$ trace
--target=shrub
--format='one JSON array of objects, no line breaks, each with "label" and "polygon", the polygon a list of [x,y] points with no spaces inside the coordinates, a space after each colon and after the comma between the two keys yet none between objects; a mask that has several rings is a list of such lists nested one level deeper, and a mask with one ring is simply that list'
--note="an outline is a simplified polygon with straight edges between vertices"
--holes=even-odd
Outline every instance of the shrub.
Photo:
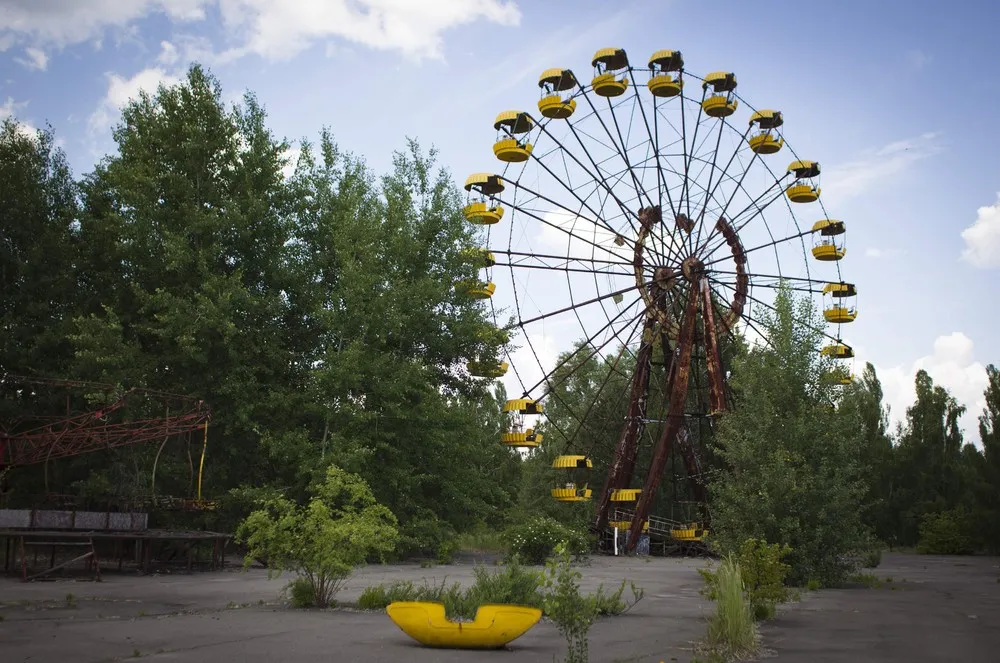
[{"label": "shrub", "polygon": [[715,590],[716,611],[709,619],[707,638],[709,647],[726,659],[743,657],[756,651],[758,647],[757,635],[751,605],[745,594],[740,564],[732,556],[728,556],[723,562],[715,576],[714,586]]},{"label": "shrub", "polygon": [[572,568],[568,544],[561,542],[556,545],[553,555],[546,564],[544,579],[544,591],[542,599],[545,614],[556,624],[560,634],[567,640],[567,650],[566,663],[585,663],[588,659],[589,640],[588,635],[590,628],[597,616],[596,602],[581,595],[579,589],[580,572]]},{"label": "shrub", "polygon": [[286,587],[289,599],[293,607],[298,608],[307,608],[314,605],[315,597],[315,592],[313,587],[307,578],[300,576],[292,580]]},{"label": "shrub", "polygon": [[975,548],[973,540],[969,534],[971,530],[970,518],[964,509],[959,508],[939,513],[925,515],[919,527],[919,540],[916,548],[918,553],[925,554],[960,555],[973,553]]},{"label": "shrub", "polygon": [[882,550],[881,546],[876,544],[871,546],[871,547],[862,553],[861,564],[863,568],[876,568],[881,564]]},{"label": "shrub", "polygon": [[568,553],[576,557],[586,555],[590,549],[590,537],[585,533],[569,527],[550,517],[539,516],[508,528],[504,535],[508,556],[516,556],[525,562],[531,564],[543,564],[560,543],[565,543]]},{"label": "shrub", "polygon": [[[644,590],[636,586],[634,582],[623,580],[618,589],[613,593],[605,595],[603,585],[599,586],[595,593],[588,597],[594,604],[597,615],[620,615],[629,610],[644,597]],[[632,600],[627,602],[622,599],[627,581],[631,585]]]},{"label": "shrub", "polygon": [[303,508],[280,496],[273,496],[258,503],[256,508],[240,525],[236,534],[237,541],[247,545],[244,568],[260,557],[269,561],[269,578],[285,570],[295,572],[312,588],[312,605],[328,607],[355,567],[364,563],[369,556],[391,553],[397,541],[396,518],[386,507],[377,503],[369,486],[361,478],[332,465],[328,470],[324,481],[311,486],[312,499]]},{"label": "shrub", "polygon": [[[768,544],[763,540],[748,538],[741,545],[737,555],[732,558],[739,565],[745,596],[756,620],[770,619],[775,616],[777,603],[789,601],[789,592],[784,582],[791,568],[781,560],[791,552],[790,547],[776,544]],[[719,573],[704,569],[698,569],[707,584],[705,594],[711,599],[716,599],[718,594]]]}]

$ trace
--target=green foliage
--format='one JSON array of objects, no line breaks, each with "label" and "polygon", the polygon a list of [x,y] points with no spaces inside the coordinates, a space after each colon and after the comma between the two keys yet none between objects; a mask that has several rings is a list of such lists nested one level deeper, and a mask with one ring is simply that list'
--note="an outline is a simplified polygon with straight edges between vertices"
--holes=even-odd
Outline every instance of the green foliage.
[{"label": "green foliage", "polygon": [[589,643],[588,633],[597,616],[597,604],[580,593],[579,584],[582,574],[572,567],[572,561],[568,545],[561,541],[556,547],[552,556],[546,564],[543,583],[543,600],[544,612],[556,625],[561,635],[566,639],[567,645],[566,663],[586,663],[588,659]]},{"label": "green foliage", "polygon": [[356,567],[373,555],[384,555],[393,550],[397,540],[396,519],[386,507],[377,503],[368,485],[357,475],[350,474],[335,466],[329,466],[325,480],[312,486],[313,496],[305,507],[300,507],[282,497],[272,498],[250,514],[237,531],[237,541],[247,543],[248,550],[243,565],[248,566],[257,558],[268,559],[270,574],[287,569],[306,579],[312,590],[312,605],[327,607]]},{"label": "green foliage", "polygon": [[[787,288],[777,290],[774,314],[762,316],[768,345],[751,348],[733,361],[731,384],[736,398],[734,410],[722,417],[717,428],[716,451],[725,464],[710,486],[713,512],[713,539],[722,552],[735,552],[750,537],[792,547],[787,559],[790,583],[801,584],[812,578],[834,585],[852,569],[851,555],[869,546],[870,536],[857,507],[867,494],[859,462],[862,429],[856,411],[830,408],[836,397],[833,386],[824,378],[834,369],[830,359],[820,357],[815,350],[823,341],[816,329],[822,327],[809,299],[796,299]],[[816,320],[814,328],[800,322]]]},{"label": "green foliage", "polygon": [[[759,620],[775,618],[777,604],[788,601],[790,597],[788,589],[784,583],[790,569],[782,560],[792,552],[788,545],[769,544],[761,540],[751,538],[744,541],[736,553],[729,556],[739,566],[745,595],[755,619]],[[714,572],[708,569],[698,569],[699,573],[707,583],[703,593],[710,599],[717,600],[719,593],[719,571]]]},{"label": "green foliage", "polygon": [[300,576],[293,579],[286,588],[291,605],[296,608],[305,608],[312,607],[316,600],[316,591],[309,579],[305,577]]},{"label": "green foliage", "polygon": [[362,609],[383,609],[391,603],[397,601],[423,601],[444,603],[446,612],[449,617],[473,618],[479,606],[493,603],[512,604],[541,607],[539,591],[543,577],[539,572],[524,568],[515,560],[492,572],[483,565],[477,565],[474,571],[475,577],[473,584],[463,592],[459,583],[447,585],[445,580],[439,585],[426,583],[418,587],[409,581],[400,581],[387,585],[377,585],[366,588],[359,597],[358,606]]},{"label": "green foliage", "polygon": [[482,552],[501,553],[505,551],[506,545],[503,532],[478,526],[476,529],[458,535],[455,540],[456,550],[467,552]]},{"label": "green foliage", "polygon": [[945,512],[925,515],[919,529],[919,540],[916,548],[917,552],[924,554],[955,555],[966,555],[975,552],[974,540],[971,534],[974,530],[975,523],[968,513],[962,508],[958,508]]},{"label": "green foliage", "polygon": [[868,550],[863,553],[861,563],[862,568],[876,568],[881,564],[882,550],[881,545],[872,545]]},{"label": "green foliage", "polygon": [[559,544],[565,543],[569,553],[576,557],[585,555],[590,551],[591,543],[589,535],[582,531],[565,525],[554,519],[546,516],[536,516],[521,523],[510,526],[503,534],[509,556],[516,556],[530,564],[541,564],[553,553]]},{"label": "green foliage", "polygon": [[[609,594],[605,594],[603,583],[588,599],[593,603],[596,614],[600,616],[607,615],[620,615],[629,610],[644,597],[644,589],[636,586],[634,582],[623,579],[617,590]],[[631,590],[632,598],[626,601],[623,597],[627,583]]]},{"label": "green foliage", "polygon": [[714,578],[714,589],[715,611],[709,620],[706,642],[711,651],[725,660],[744,657],[756,652],[759,646],[751,602],[746,598],[740,564],[731,556],[726,556]]}]

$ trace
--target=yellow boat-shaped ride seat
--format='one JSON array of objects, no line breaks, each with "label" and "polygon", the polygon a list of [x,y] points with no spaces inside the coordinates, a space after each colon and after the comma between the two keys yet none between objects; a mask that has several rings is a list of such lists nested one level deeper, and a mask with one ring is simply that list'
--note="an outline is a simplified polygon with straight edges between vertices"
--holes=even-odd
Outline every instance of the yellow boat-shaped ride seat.
[{"label": "yellow boat-shaped ride seat", "polygon": [[393,602],[385,609],[393,622],[408,635],[422,644],[434,647],[468,649],[498,649],[524,634],[538,622],[542,614],[540,609],[524,606],[504,604],[487,604],[479,606],[474,622],[455,622],[447,620],[444,604],[436,602]]}]

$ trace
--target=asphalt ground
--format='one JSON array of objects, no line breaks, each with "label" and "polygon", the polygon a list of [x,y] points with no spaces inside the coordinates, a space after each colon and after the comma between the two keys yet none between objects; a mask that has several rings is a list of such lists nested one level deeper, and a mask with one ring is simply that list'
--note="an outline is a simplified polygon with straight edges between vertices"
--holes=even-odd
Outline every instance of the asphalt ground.
[{"label": "asphalt ground", "polygon": [[[148,576],[105,573],[103,583],[63,580],[27,583],[0,578],[0,661],[86,663],[123,660],[237,662],[359,661],[384,662],[516,661],[549,663],[562,658],[565,645],[555,626],[544,620],[505,650],[482,652],[422,648],[395,627],[384,613],[358,611],[347,607],[331,610],[291,610],[279,597],[288,578],[268,579],[265,571],[230,571]],[[800,601],[782,606],[776,619],[761,627],[764,651],[760,658],[792,663],[958,661],[965,663],[1000,662],[1000,558],[946,557],[886,554],[879,568],[865,571],[878,582],[844,589],[804,592]],[[625,578],[645,588],[645,598],[625,615],[600,619],[591,630],[590,660],[611,662],[692,661],[712,606],[697,593],[703,583],[696,570],[705,560],[595,557],[582,568],[584,589],[614,588]],[[444,566],[393,565],[366,568],[349,581],[338,597],[342,604],[354,603],[364,586],[396,580],[471,583],[473,566],[466,562]]]}]

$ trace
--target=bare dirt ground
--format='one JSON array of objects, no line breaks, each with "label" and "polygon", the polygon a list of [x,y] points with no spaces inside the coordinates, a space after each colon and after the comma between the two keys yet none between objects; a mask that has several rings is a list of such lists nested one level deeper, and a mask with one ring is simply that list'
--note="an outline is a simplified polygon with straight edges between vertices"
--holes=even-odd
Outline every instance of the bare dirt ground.
[{"label": "bare dirt ground", "polygon": [[[553,625],[544,621],[505,650],[490,652],[452,651],[421,648],[395,627],[384,614],[347,609],[295,611],[284,607],[278,597],[287,577],[269,581],[263,571],[255,570],[151,576],[105,574],[105,582],[67,581],[24,583],[4,577],[0,582],[0,661],[92,663],[123,660],[238,662],[361,661],[367,662],[494,661],[550,662],[562,658],[564,643]],[[766,659],[799,663],[959,661],[969,663],[1000,661],[1000,558],[963,558],[887,554],[878,569],[868,571],[882,582],[877,586],[803,593],[802,601],[782,607],[778,619],[762,627]],[[696,571],[703,560],[594,558],[583,570],[585,590],[613,586],[627,577],[646,589],[646,596],[629,614],[600,620],[591,631],[591,660],[611,662],[691,662],[694,643],[704,635],[709,604],[697,594],[702,582]],[[473,576],[471,563],[423,569],[416,565],[369,567],[352,579],[339,597],[342,603],[355,602],[364,586],[395,580],[469,582]]]}]

